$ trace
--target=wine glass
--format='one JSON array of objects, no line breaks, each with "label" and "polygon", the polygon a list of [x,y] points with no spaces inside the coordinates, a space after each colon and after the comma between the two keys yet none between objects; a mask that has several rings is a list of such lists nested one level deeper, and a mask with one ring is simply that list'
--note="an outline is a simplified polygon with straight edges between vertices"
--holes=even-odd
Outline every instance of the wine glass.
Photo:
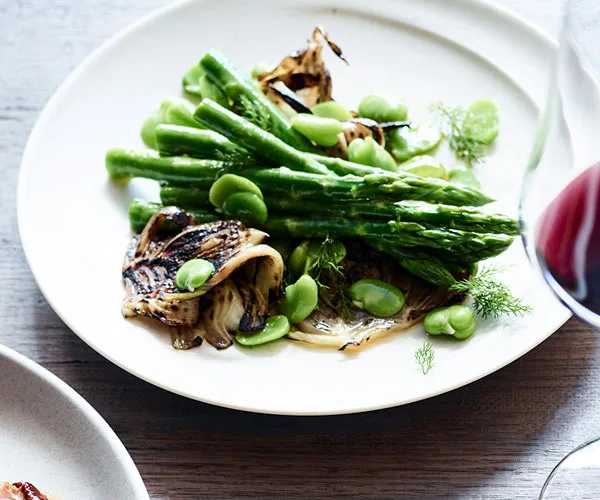
[{"label": "wine glass", "polygon": [[[592,325],[600,328],[600,0],[568,0],[565,5],[563,30],[551,73],[549,90],[545,107],[541,113],[531,158],[525,176],[521,193],[520,214],[522,234],[529,258],[561,301],[577,315]],[[579,447],[559,463],[549,477],[540,494],[540,500],[557,500],[600,499],[600,439]]]}]

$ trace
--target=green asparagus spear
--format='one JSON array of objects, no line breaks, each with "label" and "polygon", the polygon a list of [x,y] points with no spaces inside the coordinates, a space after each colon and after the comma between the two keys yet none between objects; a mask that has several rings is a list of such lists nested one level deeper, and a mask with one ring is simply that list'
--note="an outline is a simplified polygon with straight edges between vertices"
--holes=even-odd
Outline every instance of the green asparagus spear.
[{"label": "green asparagus spear", "polygon": [[[272,135],[262,130],[210,100],[204,99],[195,111],[195,118],[203,125],[224,135],[234,142],[239,143],[266,162],[282,164],[290,168],[310,173],[324,174],[329,173],[328,169],[312,158],[290,147]],[[378,185],[376,190],[362,188],[362,198],[371,190],[389,194],[397,200],[414,199],[437,203],[478,206],[487,203],[492,199],[475,189],[456,186],[442,180],[420,177],[408,174],[377,171],[367,175],[362,179],[353,178],[355,182],[370,186]],[[324,178],[314,178],[315,183],[324,183]],[[349,198],[360,197],[354,195]]]},{"label": "green asparagus spear", "polygon": [[[419,251],[424,247],[435,249],[443,262],[454,262],[466,264],[493,257],[503,252],[511,243],[513,238],[506,235],[480,234],[451,230],[422,230],[415,228],[399,231],[394,230],[387,223],[380,221],[361,221],[336,218],[316,218],[304,219],[299,217],[279,216],[270,216],[266,223],[259,226],[274,236],[287,236],[307,238],[324,238],[329,235],[335,237],[361,237],[373,246],[398,258],[417,258],[415,253],[401,253],[397,248]],[[207,209],[197,208],[189,210],[192,214],[208,214]],[[405,265],[410,271],[416,273],[415,268]]]},{"label": "green asparagus spear", "polygon": [[403,247],[425,247],[449,250],[456,254],[462,253],[484,255],[488,258],[497,255],[506,249],[512,243],[513,237],[506,235],[493,235],[441,229],[434,230],[422,229],[417,225],[400,230],[393,229],[386,222],[365,220],[350,220],[338,218],[308,218],[281,216],[270,216],[268,221],[261,227],[273,235],[286,235],[294,237],[315,238],[323,238],[329,235],[336,238],[353,237],[384,239],[391,244]]},{"label": "green asparagus spear", "polygon": [[367,238],[365,241],[376,249],[388,254],[397,259],[401,266],[407,270],[412,274],[428,282],[441,287],[448,287],[455,283],[454,277],[444,262],[440,259],[432,255],[430,250],[423,248],[404,248],[397,245],[388,245],[384,240]]},{"label": "green asparagus spear", "polygon": [[[494,214],[485,214],[469,207],[458,208],[441,205],[443,212],[448,214],[450,218],[444,219],[442,217],[420,220],[416,216],[409,220],[403,216],[404,212],[398,212],[398,205],[404,204],[379,201],[349,200],[344,202],[332,201],[327,203],[317,200],[306,199],[298,200],[281,196],[275,196],[270,192],[265,192],[265,202],[271,213],[288,215],[293,214],[297,215],[312,214],[322,217],[340,217],[348,220],[365,218],[372,219],[384,220],[394,228],[407,229],[403,226],[417,222],[419,228],[432,230],[439,229],[453,229],[471,232],[513,235],[518,234],[516,221],[505,216]],[[179,206],[183,208],[205,207],[208,192],[207,188],[174,186],[166,185],[161,188],[161,199],[164,204]],[[426,204],[425,209],[430,213],[436,206],[429,208]],[[459,216],[464,209],[464,220]],[[389,219],[394,219],[400,214],[400,221]]]},{"label": "green asparagus spear", "polygon": [[459,205],[480,205],[491,201],[480,192],[454,186],[439,180],[422,178],[409,175],[370,175],[360,178],[353,176],[335,177],[292,171],[284,167],[276,169],[259,169],[230,165],[229,163],[209,160],[201,160],[185,157],[161,157],[151,151],[139,151],[115,148],[108,151],[106,158],[106,165],[111,177],[125,179],[132,177],[143,177],[173,183],[207,186],[227,169],[238,169],[240,174],[256,183],[263,191],[271,196],[299,200],[310,199],[339,201],[350,200],[366,200],[371,202],[402,199],[407,200],[412,199]]},{"label": "green asparagus spear", "polygon": [[284,167],[271,169],[245,168],[239,173],[257,184],[263,192],[273,196],[285,197],[296,200],[313,199],[324,201],[363,200],[372,202],[390,200],[416,200],[453,205],[461,205],[478,206],[488,203],[492,200],[479,191],[458,187],[437,179],[423,178],[407,174],[393,174],[387,175],[371,174],[361,178],[354,176],[337,177],[316,175],[304,172],[296,172]]},{"label": "green asparagus spear", "polygon": [[276,137],[209,99],[203,99],[194,114],[195,119],[202,125],[223,135],[235,143],[242,145],[257,157],[268,162],[287,166],[291,169],[319,174],[333,174],[323,165],[290,146]]},{"label": "green asparagus spear", "polygon": [[184,188],[177,186],[166,185],[162,186],[161,185],[160,196],[162,204],[166,206],[176,206],[186,210],[190,209],[210,207],[214,209],[214,207],[209,200],[209,187],[188,187]]},{"label": "green asparagus spear", "polygon": [[[437,286],[449,286],[455,282],[454,278],[441,261],[428,254],[425,249],[410,249],[382,244],[380,240],[368,238],[367,242],[379,250],[388,253],[399,260],[400,264],[413,274]],[[136,232],[141,232],[149,220],[154,215],[164,206],[160,204],[134,199],[131,203],[129,209],[129,217],[132,230]],[[218,216],[211,210],[189,210],[198,223],[216,221]]]},{"label": "green asparagus spear", "polygon": [[[141,232],[147,223],[163,206],[160,204],[138,199],[135,199],[131,201],[129,208],[129,219],[132,230],[136,232]],[[196,209],[188,211],[195,219],[198,224],[218,220],[218,215],[209,210],[205,210]]]},{"label": "green asparagus spear", "polygon": [[158,125],[155,131],[157,149],[161,155],[187,155],[196,158],[217,160],[244,163],[250,163],[252,159],[250,153],[232,142],[222,135],[211,130],[204,130],[181,126],[171,125]]},{"label": "green asparagus spear", "polygon": [[341,176],[348,175],[355,175],[360,177],[371,174],[389,174],[389,172],[375,167],[355,163],[335,157],[322,156],[318,154],[306,153],[307,156],[325,166],[333,172]]},{"label": "green asparagus spear", "polygon": [[[163,125],[156,128],[156,134],[161,136],[158,146],[161,153],[170,155],[183,154],[202,159],[226,159],[232,154],[244,159],[252,155],[251,153],[222,135],[210,130],[210,135],[203,132],[207,131],[192,127]],[[362,176],[374,173],[386,174],[387,172],[377,168],[358,164],[334,157],[330,157],[312,153],[306,153],[307,157],[320,163],[338,175],[355,175]],[[200,127],[200,123],[196,122],[196,126]]]},{"label": "green asparagus spear", "polygon": [[143,151],[117,148],[113,148],[107,152],[105,161],[108,172],[111,178],[117,180],[128,180],[129,178],[140,177],[176,183],[185,182],[198,186],[209,187],[224,169],[226,164],[217,161],[196,159],[184,157],[160,157],[156,152],[147,150]]},{"label": "green asparagus spear", "polygon": [[403,202],[395,202],[395,212],[399,221],[405,221],[434,224],[440,226],[470,231],[486,233],[501,233],[515,235],[519,235],[519,225],[518,221],[502,214],[487,214],[475,208],[465,207],[457,207],[445,205],[435,205],[422,203],[414,204]]},{"label": "green asparagus spear", "polygon": [[[435,179],[427,179],[407,175],[403,177],[368,176],[362,179],[354,176],[335,177],[292,171],[285,167],[270,169],[252,168],[206,160],[193,160],[203,166],[208,165],[221,166],[253,181],[268,197],[292,200],[314,200],[322,203],[343,202],[350,200],[362,200],[364,208],[368,203],[372,204],[371,212],[364,215],[375,215],[377,207],[383,207],[376,202],[390,203],[399,199],[413,199],[461,205],[480,205],[491,201],[484,195],[475,191],[464,190]],[[193,169],[179,169],[174,181],[167,166],[192,161],[184,157],[160,158],[165,163],[164,168],[157,171],[147,164],[135,173],[140,176],[179,184],[206,185],[206,167]],[[323,210],[329,205],[323,204]]]},{"label": "green asparagus spear", "polygon": [[[233,153],[243,158],[251,156],[251,153],[228,139],[224,136],[213,131],[208,135],[198,128],[200,124],[196,122],[197,127],[164,125],[165,120],[162,120],[163,125],[156,128],[156,134],[163,137],[159,149],[162,154],[183,154],[202,159],[224,159]],[[353,175],[362,176],[374,173],[384,174],[389,172],[373,167],[350,162],[336,157],[330,157],[312,153],[306,153],[307,157],[320,163],[338,175]]]},{"label": "green asparagus spear", "polygon": [[278,138],[288,144],[303,151],[314,152],[318,150],[305,137],[293,130],[289,122],[276,107],[254,84],[250,78],[242,74],[227,58],[215,51],[210,51],[200,60],[200,65],[204,72],[210,76],[213,82],[221,86],[221,88],[234,103],[235,107],[245,112],[246,117],[250,115],[249,109],[253,110],[254,115],[267,120],[269,130]]},{"label": "green asparagus spear", "polygon": [[[307,199],[299,200],[274,195],[268,191],[265,195],[265,201],[269,209],[279,213],[294,214],[303,214],[307,213],[350,218],[365,217],[370,217],[388,220],[395,218],[395,211],[393,203],[386,201],[365,201],[359,200],[351,202],[332,202],[324,203],[318,200]],[[205,188],[166,185],[161,188],[162,203],[192,208],[198,206],[196,202],[205,198],[208,192]]]}]

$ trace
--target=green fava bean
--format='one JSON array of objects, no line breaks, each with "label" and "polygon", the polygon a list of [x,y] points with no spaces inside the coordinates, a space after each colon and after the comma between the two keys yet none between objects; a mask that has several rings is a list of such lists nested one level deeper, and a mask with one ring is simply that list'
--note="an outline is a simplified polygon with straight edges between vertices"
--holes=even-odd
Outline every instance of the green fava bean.
[{"label": "green fava bean", "polygon": [[243,177],[233,174],[225,174],[215,181],[212,185],[209,192],[209,201],[214,206],[221,209],[226,198],[235,193],[242,192],[246,192],[255,194],[262,200],[263,196],[259,187],[251,181]]},{"label": "green fava bean", "polygon": [[362,99],[358,108],[358,112],[361,117],[371,119],[380,122],[388,121],[386,118],[392,107],[390,103],[384,98],[374,95],[369,95]]},{"label": "green fava bean", "polygon": [[442,141],[442,133],[437,129],[427,124],[422,124],[411,128],[405,127],[398,128],[389,133],[389,143],[391,150],[392,156],[401,162],[403,162],[415,156],[426,154],[436,149]]},{"label": "green fava bean", "polygon": [[390,153],[377,143],[376,153],[375,166],[382,169],[392,172],[397,172],[399,169],[398,165]]},{"label": "green fava bean", "polygon": [[338,120],[330,118],[324,118],[310,114],[303,113],[299,113],[291,119],[292,128],[312,141],[321,146],[327,147],[331,147],[337,144],[338,140],[338,136],[343,130],[343,126]]},{"label": "green fava bean", "polygon": [[398,171],[398,167],[392,156],[371,137],[367,137],[364,139],[356,138],[348,145],[347,152],[348,160],[355,163],[381,168],[385,170],[394,172]]},{"label": "green fava bean", "polygon": [[318,286],[313,278],[305,274],[298,279],[295,283],[286,287],[285,293],[285,297],[281,304],[280,310],[288,319],[291,324],[294,324],[304,320],[316,309],[318,302]]},{"label": "green fava bean", "polygon": [[222,209],[225,214],[241,221],[248,226],[252,226],[261,225],[265,223],[268,217],[268,213],[266,205],[262,199],[254,193],[246,192],[237,192],[227,197],[224,202]]},{"label": "green fava bean", "polygon": [[179,125],[197,128],[200,126],[193,117],[194,109],[193,105],[188,101],[184,99],[166,99],[161,106],[161,110],[164,105],[165,113],[165,118],[164,123],[174,125]]},{"label": "green fava bean", "polygon": [[396,106],[389,109],[385,116],[385,121],[388,122],[399,121],[403,121],[407,120],[408,116],[408,109],[406,105],[402,100]]},{"label": "green fava bean", "polygon": [[376,156],[376,149],[377,143],[371,136],[364,139],[358,138],[350,142],[347,149],[348,160],[355,163],[360,163],[360,164],[373,166]]},{"label": "green fava bean", "polygon": [[452,336],[459,340],[463,340],[469,337],[474,333],[476,326],[476,319],[472,310],[465,306],[459,305],[445,307],[436,309],[427,314],[424,320],[424,327],[426,332],[432,335],[439,335],[443,334]]},{"label": "green fava bean", "polygon": [[490,144],[497,138],[499,131],[499,119],[497,107],[493,101],[489,100],[478,100],[473,103],[467,108],[465,117],[462,128],[464,136],[478,142],[485,144]]},{"label": "green fava bean", "polygon": [[347,121],[352,119],[353,115],[345,107],[338,103],[334,101],[328,101],[315,105],[311,110],[313,115],[325,118],[331,118],[340,121]]},{"label": "green fava bean", "polygon": [[294,249],[290,255],[288,262],[289,267],[293,276],[298,277],[304,274],[306,274],[315,256],[309,257],[309,252],[310,240],[305,240]]},{"label": "green fava bean", "polygon": [[161,103],[160,107],[153,112],[150,117],[147,118],[142,127],[141,134],[142,139],[145,145],[153,149],[157,149],[156,131],[156,127],[167,122],[167,114],[170,109],[175,106],[184,106],[180,101],[173,99],[164,99]]},{"label": "green fava bean", "polygon": [[[293,250],[288,261],[288,266],[293,276],[298,277],[304,274],[309,274],[313,266],[319,257],[322,248],[323,242],[315,240],[305,240]],[[338,265],[346,256],[346,248],[343,243],[337,240],[329,244],[328,255],[328,265]]]},{"label": "green fava bean", "polygon": [[151,116],[147,118],[142,127],[141,132],[141,137],[145,145],[150,148],[155,149],[157,148],[156,135],[156,127],[164,122],[165,118],[164,112],[159,109],[154,111]]},{"label": "green fava bean", "polygon": [[474,189],[481,190],[482,187],[480,182],[473,171],[473,169],[463,165],[459,165],[452,168],[448,173],[449,181],[457,185],[474,188]]},{"label": "green fava bean", "polygon": [[193,259],[184,263],[178,270],[175,276],[175,284],[178,289],[192,292],[202,286],[210,277],[214,271],[214,265],[209,261],[202,259]]},{"label": "green fava bean", "polygon": [[405,172],[424,177],[428,177],[441,179],[445,179],[447,175],[446,169],[440,161],[431,156],[424,155],[414,157],[401,165]]},{"label": "green fava bean", "polygon": [[383,281],[372,279],[361,279],[352,284],[348,291],[349,296],[355,306],[376,317],[387,317],[392,316],[400,311],[404,305],[405,299],[403,293],[396,287]]},{"label": "green fava bean", "polygon": [[274,341],[287,335],[290,330],[290,323],[286,316],[278,315],[267,318],[263,329],[257,332],[247,333],[237,333],[234,338],[241,345],[249,347],[260,345]]},{"label": "green fava bean", "polygon": [[265,62],[259,62],[252,68],[251,73],[252,78],[257,78],[261,75],[270,71],[271,71],[272,67],[272,66]]},{"label": "green fava bean", "polygon": [[202,94],[201,89],[199,84],[200,78],[204,76],[205,74],[201,67],[197,64],[189,69],[186,73],[183,78],[182,84],[185,91],[186,92],[198,98],[203,98]]}]

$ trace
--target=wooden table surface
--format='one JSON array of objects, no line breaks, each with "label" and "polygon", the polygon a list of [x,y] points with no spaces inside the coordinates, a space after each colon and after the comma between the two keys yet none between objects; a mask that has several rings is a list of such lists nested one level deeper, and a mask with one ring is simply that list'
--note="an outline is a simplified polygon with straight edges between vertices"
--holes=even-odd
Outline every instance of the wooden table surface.
[{"label": "wooden table surface", "polygon": [[[48,98],[62,80],[94,47],[141,15],[165,3],[161,0],[6,0],[0,3],[0,202],[0,284],[0,341],[38,362],[70,384],[100,412],[124,442],[140,470],[152,499],[247,498],[319,499],[323,498],[424,499],[534,499],[551,468],[573,447],[600,434],[600,376],[597,333],[575,319],[524,358],[474,384],[430,400],[388,410],[350,416],[315,418],[276,417],[236,412],[190,401],[156,388],[124,372],[87,347],[56,316],[37,289],[23,256],[16,226],[15,195],[20,158],[29,132]],[[550,30],[556,19],[553,1],[502,0]]]}]

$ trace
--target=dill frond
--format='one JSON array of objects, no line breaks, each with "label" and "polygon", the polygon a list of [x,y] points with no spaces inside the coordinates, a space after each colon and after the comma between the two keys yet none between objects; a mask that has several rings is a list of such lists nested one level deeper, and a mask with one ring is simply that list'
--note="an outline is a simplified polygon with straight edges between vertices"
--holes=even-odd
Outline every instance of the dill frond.
[{"label": "dill frond", "polygon": [[435,356],[435,353],[433,349],[433,345],[429,342],[426,342],[420,347],[416,349],[414,355],[415,361],[420,367],[424,376],[432,369]]},{"label": "dill frond", "polygon": [[472,276],[468,279],[456,282],[449,289],[452,291],[463,292],[467,292],[473,300],[475,312],[483,318],[498,318],[505,315],[520,316],[531,311],[531,307],[523,302],[520,298],[515,296],[506,284],[498,280],[497,275],[504,271],[504,268],[496,266],[487,266],[480,271],[477,275]]},{"label": "dill frond", "polygon": [[485,145],[465,135],[463,127],[466,111],[461,106],[453,107],[449,107],[441,103],[437,103],[429,107],[431,111],[437,114],[441,123],[442,130],[449,143],[449,147],[453,150],[457,158],[472,168],[474,164],[482,162],[485,154]]}]

